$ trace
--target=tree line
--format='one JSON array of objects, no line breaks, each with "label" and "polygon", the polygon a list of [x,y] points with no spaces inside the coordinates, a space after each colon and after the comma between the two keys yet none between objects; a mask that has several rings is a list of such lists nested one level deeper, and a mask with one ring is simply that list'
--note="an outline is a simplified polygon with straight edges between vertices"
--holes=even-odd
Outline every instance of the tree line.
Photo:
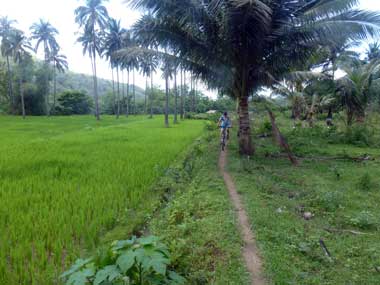
[{"label": "tree line", "polygon": [[[174,61],[164,60],[157,56],[120,56],[116,54],[121,50],[139,46],[132,31],[122,28],[120,22],[110,17],[105,6],[98,0],[90,0],[75,10],[75,20],[81,31],[77,41],[83,45],[83,54],[90,56],[93,74],[93,100],[76,91],[70,93],[64,92],[57,101],[57,89],[61,89],[60,79],[69,77],[63,74],[68,68],[67,57],[60,53],[61,48],[56,38],[60,32],[47,21],[41,19],[30,27],[30,37],[15,27],[16,21],[3,16],[0,20],[1,54],[5,64],[0,66],[3,81],[7,78],[6,82],[0,82],[4,90],[0,94],[7,94],[1,98],[2,109],[11,114],[22,114],[25,119],[27,109],[29,114],[39,114],[44,113],[48,116],[56,114],[69,114],[73,111],[83,113],[93,109],[98,120],[101,113],[114,113],[118,119],[121,114],[128,116],[130,114],[145,113],[152,117],[154,113],[165,112],[165,122],[167,126],[169,112],[174,113],[174,124],[179,118],[184,118],[186,112],[195,112],[209,108],[216,107],[214,103],[206,98],[199,90],[199,80],[185,69],[179,67]],[[100,57],[106,59],[110,65],[112,77],[112,92],[99,99],[99,81],[97,74],[97,61]],[[159,105],[162,93],[154,84],[154,75],[160,66],[166,82],[165,91],[165,104],[163,108]],[[135,78],[136,72],[140,72],[146,76],[146,82],[142,107],[137,97],[141,94],[141,90],[136,90]],[[41,49],[44,54],[44,61],[36,60],[33,55]],[[103,87],[105,82],[100,82]],[[25,99],[25,91],[28,95]]]},{"label": "tree line", "polygon": [[[262,88],[274,88],[286,79],[293,72],[304,69],[309,62],[306,71],[311,71],[321,66],[327,65],[331,67],[335,63],[335,58],[322,55],[321,50],[329,46],[337,50],[349,43],[375,37],[380,34],[380,13],[362,10],[357,7],[359,1],[343,0],[338,3],[334,0],[313,0],[285,1],[277,0],[261,1],[229,0],[207,1],[184,1],[179,5],[176,1],[154,0],[127,0],[130,7],[142,9],[146,12],[132,28],[138,46],[124,49],[116,54],[129,58],[136,56],[159,56],[164,59],[171,59],[200,79],[210,87],[215,88],[235,99],[238,103],[239,131],[239,152],[244,155],[251,155],[255,152],[252,141],[249,111],[249,98]],[[170,60],[164,60],[166,67]]]}]

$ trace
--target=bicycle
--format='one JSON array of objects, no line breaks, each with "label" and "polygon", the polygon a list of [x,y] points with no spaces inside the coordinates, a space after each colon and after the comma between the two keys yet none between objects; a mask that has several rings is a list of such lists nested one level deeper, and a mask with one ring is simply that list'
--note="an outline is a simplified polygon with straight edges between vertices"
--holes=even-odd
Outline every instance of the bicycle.
[{"label": "bicycle", "polygon": [[221,137],[221,150],[224,151],[225,149],[226,143],[229,138],[229,132],[228,128],[222,128]]}]

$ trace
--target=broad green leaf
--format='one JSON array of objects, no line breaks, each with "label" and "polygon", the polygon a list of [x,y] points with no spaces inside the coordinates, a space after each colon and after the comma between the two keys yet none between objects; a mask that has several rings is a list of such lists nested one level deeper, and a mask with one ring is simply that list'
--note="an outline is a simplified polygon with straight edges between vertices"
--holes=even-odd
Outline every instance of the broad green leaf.
[{"label": "broad green leaf", "polygon": [[105,281],[112,281],[117,278],[122,276],[121,275],[120,272],[117,266],[115,265],[109,265],[111,266],[107,266],[103,269],[97,272],[96,277],[95,275],[94,285],[98,285]]},{"label": "broad green leaf", "polygon": [[134,251],[130,250],[127,251],[120,255],[116,262],[116,263],[119,267],[123,273],[125,273],[131,268],[132,268],[135,262],[136,253]]},{"label": "broad green leaf", "polygon": [[128,248],[134,244],[135,240],[133,237],[131,240],[127,240],[115,241],[112,245],[112,250],[116,251],[122,249]]},{"label": "broad green leaf", "polygon": [[168,259],[164,258],[162,255],[154,257],[151,258],[148,266],[152,268],[155,272],[159,274],[164,275],[166,274],[166,269],[168,264],[170,263]]},{"label": "broad green leaf", "polygon": [[168,274],[169,277],[172,282],[170,283],[177,285],[181,285],[185,284],[186,280],[186,279],[181,276],[180,275],[173,271],[169,271]]},{"label": "broad green leaf", "polygon": [[154,236],[147,236],[149,237],[145,237],[138,239],[138,241],[140,244],[145,245],[154,244],[154,243],[159,241],[159,238]]},{"label": "broad green leaf", "polygon": [[87,258],[89,259],[77,259],[72,267],[67,271],[63,273],[63,274],[59,277],[64,278],[78,271],[84,267],[84,266],[88,264],[94,259],[91,258]]},{"label": "broad green leaf", "polygon": [[93,277],[95,273],[96,272],[92,269],[84,269],[84,270],[73,273],[70,277],[66,283],[66,285],[84,285],[88,284],[89,280],[89,277]]}]

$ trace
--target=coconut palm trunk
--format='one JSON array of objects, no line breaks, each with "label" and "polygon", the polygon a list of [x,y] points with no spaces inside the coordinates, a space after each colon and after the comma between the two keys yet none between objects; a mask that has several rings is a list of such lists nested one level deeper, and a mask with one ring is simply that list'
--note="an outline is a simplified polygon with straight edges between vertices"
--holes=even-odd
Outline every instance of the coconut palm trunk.
[{"label": "coconut palm trunk", "polygon": [[113,106],[112,111],[113,111],[115,115],[116,113],[116,101],[115,86],[114,73],[114,69],[111,64],[112,81],[112,94]]},{"label": "coconut palm trunk", "polygon": [[53,86],[54,84],[53,89],[53,106],[52,108],[54,113],[56,102],[57,85],[56,70],[56,63],[54,63],[53,76]]},{"label": "coconut palm trunk", "polygon": [[[100,119],[100,111],[99,106],[98,89],[97,76],[96,59],[96,53],[94,49],[92,54],[93,68],[93,79],[94,89],[95,107],[95,115],[97,120],[99,121]],[[94,46],[96,44],[94,39]]]},{"label": "coconut palm trunk", "polygon": [[235,74],[234,83],[234,87],[233,91],[235,96],[234,97],[238,99],[239,121],[239,130],[238,134],[239,146],[239,151],[241,155],[245,155],[250,156],[254,154],[255,150],[252,142],[251,131],[251,125],[249,111],[249,94],[248,83],[249,81],[248,70],[244,64],[241,68],[240,72]]},{"label": "coconut palm trunk", "polygon": [[144,103],[144,114],[147,114],[147,100],[148,84],[148,76],[146,76],[146,83],[145,88],[145,92],[144,96],[145,94]]},{"label": "coconut palm trunk", "polygon": [[165,127],[169,127],[169,79],[167,73],[165,76]]},{"label": "coconut palm trunk", "polygon": [[153,73],[151,73],[151,85],[150,100],[150,118],[153,118],[153,100],[154,92],[153,77]]},{"label": "coconut palm trunk", "polygon": [[122,67],[121,71],[122,83],[122,103],[124,104],[121,104],[121,108],[120,112],[123,113],[124,113],[124,109],[125,95],[125,86],[124,75],[124,71]]},{"label": "coconut palm trunk", "polygon": [[45,89],[46,87],[45,93],[46,91],[45,98],[45,107],[46,115],[49,116],[50,116],[49,96],[50,89],[49,86],[49,51],[46,40],[45,42],[44,40],[45,61]]},{"label": "coconut palm trunk", "polygon": [[136,99],[136,95],[135,82],[135,69],[133,69],[133,114],[136,115],[137,115]]},{"label": "coconut palm trunk", "polygon": [[13,93],[13,92],[12,73],[9,56],[7,54],[6,59],[7,64],[8,78],[8,93],[9,99],[11,103],[11,111],[14,115],[15,109],[15,105]]},{"label": "coconut palm trunk", "polygon": [[178,98],[177,81],[177,69],[175,69],[174,72],[174,94],[175,98],[174,113],[174,124],[177,124],[178,122],[178,117],[177,119],[178,113]]},{"label": "coconut palm trunk", "polygon": [[129,93],[130,89],[130,71],[128,67],[127,69],[127,91],[126,108],[126,117],[130,116],[129,115],[130,101],[130,97]]},{"label": "coconut palm trunk", "polygon": [[183,70],[181,67],[180,74],[180,119],[183,120],[184,118],[184,97],[183,93],[184,95],[183,88]]},{"label": "coconut palm trunk", "polygon": [[184,78],[183,83],[184,83],[183,90],[184,91],[183,94],[183,117],[185,120],[186,116],[186,107],[187,93],[186,76],[186,70],[184,70],[183,75],[183,80]]},{"label": "coconut palm trunk", "polygon": [[22,75],[20,77],[20,96],[21,100],[22,116],[24,120],[26,117],[25,105],[24,98],[24,91]]},{"label": "coconut palm trunk", "polygon": [[119,70],[119,66],[116,67],[117,79],[117,113],[116,118],[119,119],[120,113],[120,83]]}]

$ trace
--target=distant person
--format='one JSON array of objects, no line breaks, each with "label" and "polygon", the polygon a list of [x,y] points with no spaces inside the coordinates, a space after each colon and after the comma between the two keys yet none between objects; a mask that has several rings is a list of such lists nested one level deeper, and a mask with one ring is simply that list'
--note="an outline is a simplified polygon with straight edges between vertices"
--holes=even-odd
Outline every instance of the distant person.
[{"label": "distant person", "polygon": [[333,121],[332,109],[330,108],[329,107],[328,117],[327,115],[326,124],[329,128],[330,127],[334,126]]},{"label": "distant person", "polygon": [[223,131],[227,131],[227,139],[229,139],[229,130],[232,126],[232,123],[230,117],[229,117],[227,112],[224,112],[224,113],[220,118],[218,122],[218,127],[220,127],[221,131],[221,136],[223,132]]}]

